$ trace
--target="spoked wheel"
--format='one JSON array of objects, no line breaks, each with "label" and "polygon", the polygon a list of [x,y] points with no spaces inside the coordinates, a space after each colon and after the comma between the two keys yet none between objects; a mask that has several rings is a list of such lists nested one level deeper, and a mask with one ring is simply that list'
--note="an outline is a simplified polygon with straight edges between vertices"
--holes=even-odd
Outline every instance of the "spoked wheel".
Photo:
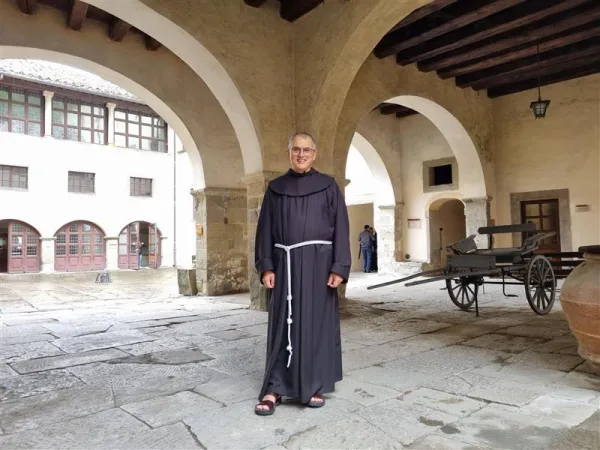
[{"label": "spoked wheel", "polygon": [[465,277],[461,277],[456,279],[446,279],[446,284],[447,290],[452,301],[456,306],[465,311],[467,311],[475,301],[477,297],[479,284],[476,279]]},{"label": "spoked wheel", "polygon": [[554,272],[550,262],[545,256],[539,255],[535,255],[529,262],[526,269],[525,278],[525,289],[528,302],[532,310],[539,315],[544,315],[550,312],[553,306],[556,295],[556,281]]}]

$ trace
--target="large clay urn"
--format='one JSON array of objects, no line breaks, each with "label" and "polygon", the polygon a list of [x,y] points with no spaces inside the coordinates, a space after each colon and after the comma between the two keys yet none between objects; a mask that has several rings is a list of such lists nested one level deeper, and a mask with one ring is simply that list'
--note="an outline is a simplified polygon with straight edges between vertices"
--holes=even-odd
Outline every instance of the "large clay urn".
[{"label": "large clay urn", "polygon": [[571,330],[578,342],[578,352],[581,357],[591,362],[595,369],[600,373],[600,245],[594,246],[581,247],[579,251],[584,253],[585,261],[574,269],[565,280],[560,297],[561,304]]}]

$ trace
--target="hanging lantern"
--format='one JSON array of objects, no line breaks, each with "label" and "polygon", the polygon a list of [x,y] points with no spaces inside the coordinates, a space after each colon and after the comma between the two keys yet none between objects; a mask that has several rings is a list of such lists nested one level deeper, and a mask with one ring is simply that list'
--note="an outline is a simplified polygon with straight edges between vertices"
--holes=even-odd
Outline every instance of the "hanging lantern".
[{"label": "hanging lantern", "polygon": [[[535,118],[544,118],[546,114],[547,109],[551,101],[549,100],[542,100],[541,95],[541,91],[540,86],[541,84],[540,75],[538,75],[538,100],[530,103],[530,107],[533,111]],[[537,45],[537,61],[539,66],[539,42]]]}]

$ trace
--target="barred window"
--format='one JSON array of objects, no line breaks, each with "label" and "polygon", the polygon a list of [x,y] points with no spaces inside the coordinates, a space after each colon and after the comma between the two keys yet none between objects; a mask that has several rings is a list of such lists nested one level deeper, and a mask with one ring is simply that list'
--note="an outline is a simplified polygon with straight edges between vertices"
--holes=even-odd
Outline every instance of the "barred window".
[{"label": "barred window", "polygon": [[145,196],[152,197],[152,179],[142,178],[130,177],[130,196]]},{"label": "barred window", "polygon": [[91,173],[77,172],[68,171],[68,192],[81,193],[95,193],[95,174]]},{"label": "barred window", "polygon": [[114,125],[115,129],[115,144],[121,147],[162,152],[167,152],[167,130],[166,123],[159,117],[148,114],[117,109],[116,108]]},{"label": "barred window", "polygon": [[104,106],[95,105],[67,99],[56,98],[52,102],[52,137],[59,139],[63,139],[88,143],[101,144],[106,144],[106,118]]},{"label": "barred window", "polygon": [[0,89],[0,132],[5,131],[33,136],[42,136],[43,111],[42,110],[42,95],[38,92],[27,91],[19,88],[2,86]]},{"label": "barred window", "polygon": [[0,165],[0,187],[6,187],[22,189],[28,189],[28,168],[26,167],[4,165]]}]

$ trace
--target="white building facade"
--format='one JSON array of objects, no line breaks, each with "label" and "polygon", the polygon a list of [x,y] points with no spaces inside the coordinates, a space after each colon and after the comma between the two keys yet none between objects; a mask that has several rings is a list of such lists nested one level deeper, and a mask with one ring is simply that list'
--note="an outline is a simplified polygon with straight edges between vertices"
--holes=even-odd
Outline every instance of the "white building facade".
[{"label": "white building facade", "polygon": [[131,94],[94,75],[72,68],[42,61],[2,60],[0,64],[0,173],[0,272],[14,273],[68,271],[138,269],[141,246],[141,266],[153,268],[192,264],[195,246],[191,164],[179,140],[167,123],[145,104]]}]

